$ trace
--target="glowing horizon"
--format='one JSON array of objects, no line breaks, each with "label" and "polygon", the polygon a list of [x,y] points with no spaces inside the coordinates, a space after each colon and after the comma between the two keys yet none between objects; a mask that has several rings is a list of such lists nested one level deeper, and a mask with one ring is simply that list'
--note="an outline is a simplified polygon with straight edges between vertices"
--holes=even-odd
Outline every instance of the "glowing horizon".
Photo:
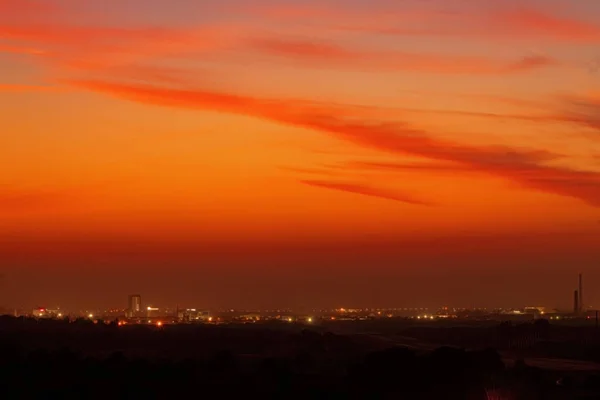
[{"label": "glowing horizon", "polygon": [[[288,252],[292,264],[316,248],[336,249],[340,254],[360,244],[384,257],[396,257],[393,247],[440,240],[442,248],[425,250],[445,254],[455,246],[465,250],[458,257],[473,265],[495,253],[484,244],[513,239],[504,246],[517,256],[545,246],[549,257],[582,257],[591,270],[600,244],[600,31],[600,5],[593,1],[538,0],[497,2],[350,0],[313,1],[231,0],[217,2],[137,0],[99,2],[64,0],[0,0],[0,103],[2,115],[0,158],[5,166],[0,185],[0,254],[17,268],[33,265],[75,265],[83,259],[93,262],[127,242],[140,265],[166,253],[185,264],[201,258],[212,247],[245,254],[256,264],[267,251]],[[569,274],[570,265],[558,263],[552,267]],[[421,244],[406,252],[417,258]],[[108,258],[118,264],[122,249]]]}]

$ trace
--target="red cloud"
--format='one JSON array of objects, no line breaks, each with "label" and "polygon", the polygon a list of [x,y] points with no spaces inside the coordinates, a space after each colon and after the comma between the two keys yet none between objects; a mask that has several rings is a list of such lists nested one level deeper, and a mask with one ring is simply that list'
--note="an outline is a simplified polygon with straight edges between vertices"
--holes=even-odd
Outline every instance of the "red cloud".
[{"label": "red cloud", "polygon": [[394,154],[407,154],[435,160],[462,164],[474,170],[511,180],[525,187],[545,192],[578,198],[596,206],[600,206],[600,173],[573,170],[544,165],[562,156],[542,151],[532,151],[499,146],[493,147],[479,147],[440,140],[430,136],[424,131],[402,123],[381,122],[377,120],[355,118],[352,107],[346,110],[341,107],[290,100],[272,100],[208,91],[177,90],[140,85],[130,85],[91,81],[70,82],[82,88],[148,104],[194,109],[203,109],[257,117],[280,123],[313,129],[360,146]]},{"label": "red cloud", "polygon": [[353,193],[390,200],[392,200],[415,205],[431,205],[431,204],[414,198],[408,195],[400,194],[395,192],[391,192],[381,189],[354,183],[347,183],[328,181],[306,180],[302,180],[301,183],[311,186],[346,192]]},{"label": "red cloud", "polygon": [[554,60],[543,56],[528,57],[512,63],[506,63],[479,57],[455,56],[449,55],[445,56],[419,53],[393,52],[355,51],[327,43],[303,40],[286,40],[270,38],[252,41],[255,48],[265,53],[303,61],[315,63],[320,66],[328,66],[383,70],[399,70],[463,74],[504,74],[520,72],[555,64]]}]

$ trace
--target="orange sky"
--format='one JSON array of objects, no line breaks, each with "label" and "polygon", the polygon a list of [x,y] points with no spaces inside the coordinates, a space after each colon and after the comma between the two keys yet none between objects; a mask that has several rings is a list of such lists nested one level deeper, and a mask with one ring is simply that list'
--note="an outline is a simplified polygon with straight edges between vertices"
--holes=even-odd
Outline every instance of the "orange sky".
[{"label": "orange sky", "polygon": [[[195,279],[227,282],[212,294],[186,295],[189,303],[262,305],[280,302],[299,305],[333,302],[474,302],[569,301],[571,286],[560,286],[580,269],[592,275],[600,260],[600,25],[600,4],[593,0],[497,1],[315,1],[231,0],[216,2],[140,0],[75,1],[0,0],[0,200],[0,257],[7,260],[7,282],[25,282],[32,274],[44,277],[33,290],[10,289],[4,303],[53,301],[71,304],[117,301],[130,290],[152,292],[158,301],[174,302],[180,289],[156,290],[160,274],[172,268]],[[440,284],[421,290],[423,298],[393,293],[375,298],[358,290],[333,289],[323,282],[334,279],[351,286],[370,279],[373,288],[384,288],[391,276],[433,281],[432,274],[456,272],[456,280],[444,281],[457,289],[465,275],[490,282],[517,273],[530,282],[544,270],[554,271],[546,288],[507,299],[490,285],[479,287],[491,299],[468,298]],[[128,276],[123,287],[82,300],[82,294],[50,288],[67,276],[80,283],[102,273]],[[316,290],[311,301],[288,298],[271,281],[275,267],[282,287],[297,291],[304,275]],[[256,293],[239,287],[249,280],[240,271],[250,271],[260,282]],[[155,278],[140,281],[136,273],[154,267]]]}]

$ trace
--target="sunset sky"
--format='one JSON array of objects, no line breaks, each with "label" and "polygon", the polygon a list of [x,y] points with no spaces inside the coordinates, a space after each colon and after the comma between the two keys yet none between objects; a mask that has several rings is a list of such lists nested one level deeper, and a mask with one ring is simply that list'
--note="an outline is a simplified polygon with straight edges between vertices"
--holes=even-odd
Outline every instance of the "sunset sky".
[{"label": "sunset sky", "polygon": [[588,305],[600,302],[600,245],[600,3],[596,0],[220,0],[0,0],[0,273],[0,305],[124,306],[129,292],[140,292],[148,302],[212,307],[458,305],[528,305],[569,306],[578,271],[586,274]]}]

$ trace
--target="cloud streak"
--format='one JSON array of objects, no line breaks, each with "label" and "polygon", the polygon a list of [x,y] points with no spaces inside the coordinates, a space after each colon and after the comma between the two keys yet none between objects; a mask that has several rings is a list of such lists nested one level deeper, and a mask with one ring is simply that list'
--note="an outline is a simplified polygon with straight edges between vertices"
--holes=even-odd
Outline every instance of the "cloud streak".
[{"label": "cloud streak", "polygon": [[503,33],[507,35],[525,36],[546,38],[571,42],[596,42],[600,41],[600,25],[593,24],[569,18],[550,14],[541,10],[533,9],[521,9],[517,10],[499,13],[492,17],[493,27],[498,33]]},{"label": "cloud streak", "polygon": [[579,124],[579,125],[596,130],[600,135],[600,97],[592,96],[568,96],[563,99],[564,109],[563,113],[559,117],[566,121]]},{"label": "cloud streak", "polygon": [[[432,36],[466,38],[473,40],[490,40],[511,41],[527,39],[567,43],[600,43],[600,25],[576,19],[550,7],[542,9],[527,7],[514,7],[497,3],[492,7],[486,7],[477,10],[466,5],[462,8],[447,12],[425,8],[415,11],[396,10],[387,14],[400,17],[395,20],[381,19],[377,10],[358,19],[352,12],[346,13],[341,9],[336,14],[330,13],[325,25],[339,29],[367,33],[406,36]],[[289,13],[287,18],[293,18],[295,14]],[[286,18],[284,13],[277,18]],[[323,17],[328,15],[322,12]]]},{"label": "cloud streak", "polygon": [[252,116],[279,123],[312,129],[359,146],[392,154],[413,155],[433,160],[463,164],[473,170],[512,181],[523,187],[553,194],[577,198],[595,206],[600,206],[600,173],[550,166],[551,162],[561,159],[561,155],[544,151],[520,149],[501,146],[474,146],[437,139],[424,131],[401,122],[396,123],[357,118],[352,112],[353,108],[345,110],[338,105],[331,107],[327,105],[294,100],[266,99],[209,91],[178,90],[142,85],[131,85],[94,81],[75,81],[70,83],[78,87],[146,104],[191,109],[201,109],[234,114]]},{"label": "cloud streak", "polygon": [[432,204],[412,197],[405,194],[401,194],[370,186],[354,183],[349,183],[318,180],[301,180],[300,182],[306,185],[338,191],[363,195],[378,198],[416,205],[425,206],[432,206]]},{"label": "cloud streak", "polygon": [[472,169],[468,166],[462,164],[444,163],[403,163],[393,162],[371,161],[349,161],[338,167],[345,169],[371,170],[378,171],[425,171],[444,172],[444,171],[465,173],[466,172],[472,172]]},{"label": "cloud streak", "polygon": [[32,47],[28,47],[18,46],[12,45],[0,44],[0,53],[26,54],[27,55],[43,55],[47,53],[43,50]]},{"label": "cloud streak", "polygon": [[[236,25],[205,25],[187,27],[161,26],[124,26],[93,23],[73,23],[72,20],[85,20],[85,18],[72,17],[66,22],[43,17],[43,13],[34,9],[30,11],[32,15],[38,12],[39,20],[33,22],[26,18],[17,17],[23,10],[19,8],[12,11],[16,15],[11,19],[0,19],[0,53],[26,54],[40,56],[39,61],[43,62],[45,67],[50,67],[60,74],[79,72],[107,76],[123,75],[137,68],[148,77],[153,74],[157,81],[174,82],[172,74],[164,64],[165,59],[175,60],[185,55],[196,55],[224,49],[236,42],[234,38],[240,27]],[[146,65],[155,60],[161,60],[161,67]]]},{"label": "cloud streak", "polygon": [[337,176],[338,174],[334,172],[329,169],[319,168],[293,167],[285,166],[281,166],[277,168],[284,171],[302,174],[318,175],[325,176]]},{"label": "cloud streak", "polygon": [[184,51],[192,51],[197,52],[218,47],[226,41],[227,33],[226,27],[204,27],[189,29],[163,28],[157,27],[133,27],[129,28],[98,26],[81,26],[45,23],[46,24],[24,24],[20,25],[6,24],[0,25],[0,36],[7,40],[46,46],[48,51],[59,55],[69,52],[80,52],[86,55],[120,55],[124,56],[129,53],[149,56],[171,54]]},{"label": "cloud streak", "polygon": [[306,62],[316,66],[342,68],[379,70],[386,71],[411,71],[431,73],[466,74],[510,74],[524,72],[557,64],[555,60],[542,56],[531,56],[510,63],[479,57],[448,55],[438,55],[421,53],[360,51],[352,50],[330,43],[306,40],[288,39],[264,38],[252,41],[251,46],[263,53],[280,57],[290,60]]}]

